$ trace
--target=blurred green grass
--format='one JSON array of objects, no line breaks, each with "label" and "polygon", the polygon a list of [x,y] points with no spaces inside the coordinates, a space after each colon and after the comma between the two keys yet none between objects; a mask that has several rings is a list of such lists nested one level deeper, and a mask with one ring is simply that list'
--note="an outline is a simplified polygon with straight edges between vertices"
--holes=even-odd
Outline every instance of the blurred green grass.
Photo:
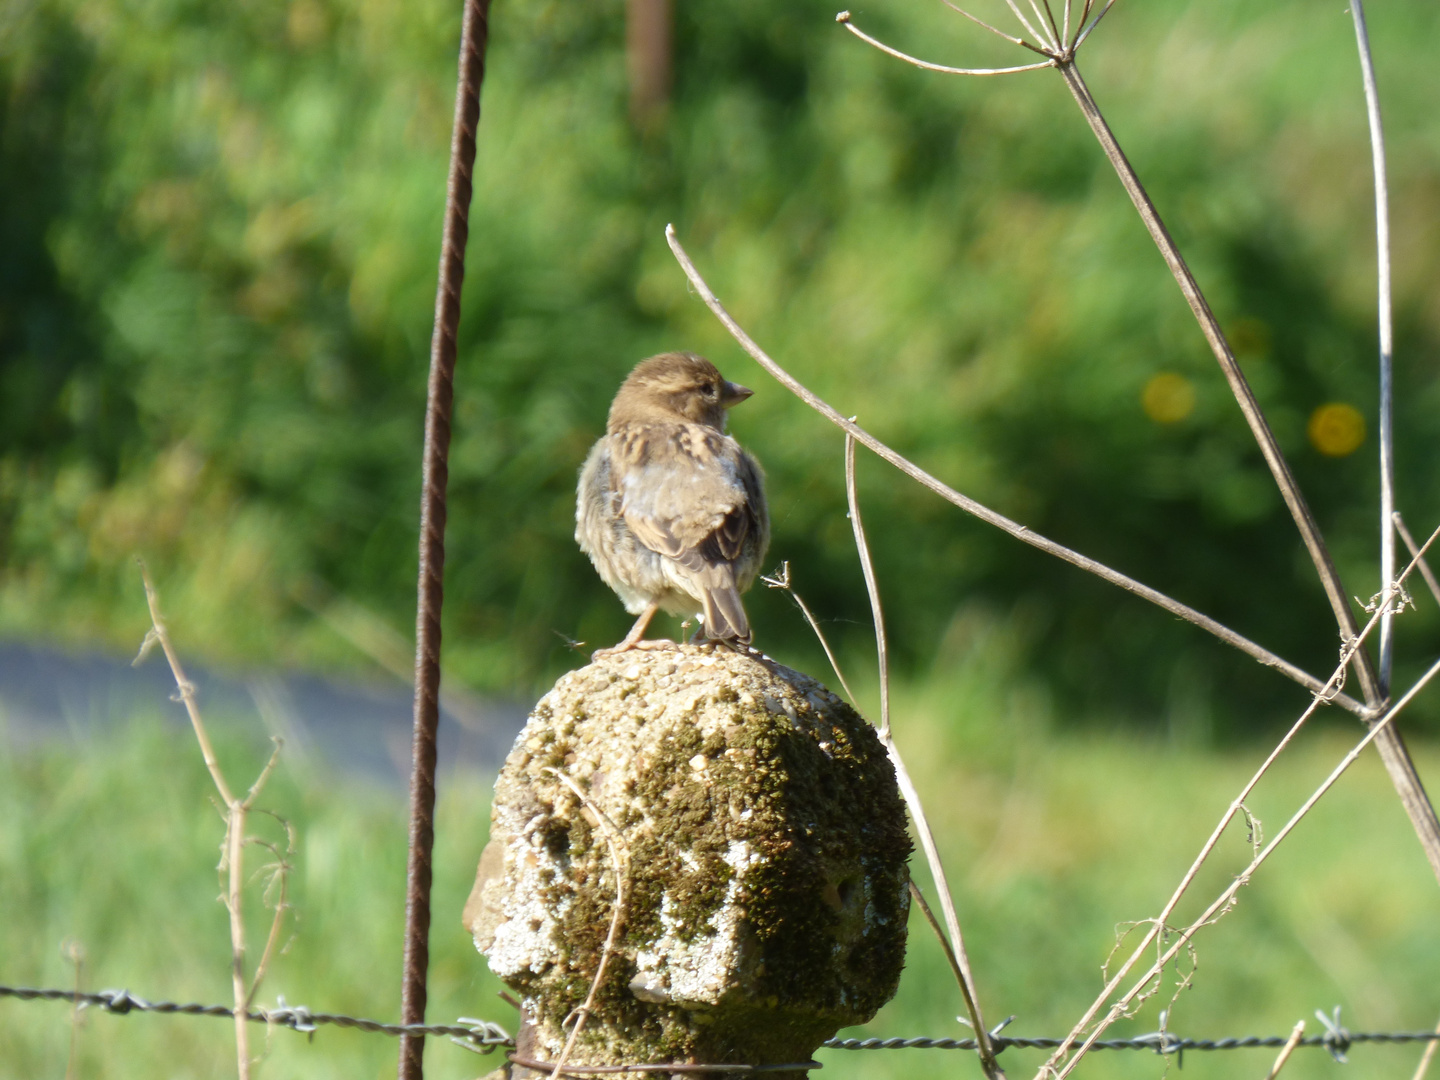
[{"label": "blurred green grass", "polygon": [[[1263,755],[1258,746],[1217,749],[1171,738],[1057,728],[1044,695],[1002,669],[1005,646],[993,642],[948,681],[900,685],[895,696],[896,729],[941,841],[989,1019],[1018,1014],[1012,1034],[1059,1035],[1095,994],[1118,924],[1156,912],[1225,807]],[[84,947],[86,988],[123,987],[151,999],[227,1001],[228,935],[214,870],[223,828],[202,763],[188,733],[142,718],[105,740],[0,757],[0,973],[9,984],[70,986],[74,977],[60,951],[72,939]],[[1234,911],[1199,935],[1194,983],[1171,1007],[1170,1030],[1195,1037],[1287,1033],[1295,1020],[1339,1004],[1352,1030],[1426,1029],[1440,1010],[1440,902],[1429,870],[1378,760],[1367,754],[1243,891]],[[261,998],[381,1019],[396,1016],[403,905],[405,814],[401,794],[284,762],[261,803],[295,824],[300,841],[293,874],[294,938],[271,972]],[[464,774],[444,776],[437,822],[430,1020],[480,1015],[513,1026],[514,1016],[458,922],[486,831],[489,778]],[[79,1041],[81,1077],[223,1077],[233,1070],[230,1027],[220,1019],[85,1015]],[[900,995],[857,1035],[956,1035],[960,1002],[929,931],[916,915]],[[386,1037],[322,1028],[311,1041],[284,1030],[273,1033],[261,1077],[393,1076],[396,1043]],[[1354,724],[1324,715],[1280,763],[1249,806],[1272,834],[1358,735]],[[69,1039],[68,1009],[61,1005],[0,1000],[0,1078],[62,1075]],[[821,1053],[826,1075],[862,1078],[967,1074],[976,1067],[967,1055],[919,1051]],[[1249,858],[1243,829],[1232,829],[1176,918],[1197,912]],[[220,755],[233,780],[249,775],[264,757],[263,741],[241,722],[220,725]],[[1272,1051],[1186,1054],[1185,1076],[1262,1075]],[[1166,1065],[1150,1053],[1106,1053],[1084,1066],[1081,1076],[1158,1077]],[[1363,1075],[1409,1075],[1419,1048],[1363,1046],[1351,1052]],[[441,1040],[432,1040],[426,1059],[432,1077],[474,1077],[491,1066]],[[1113,1028],[1116,1036],[1151,1031],[1173,992],[1173,979],[1136,1017]],[[1328,1076],[1335,1066],[1321,1051],[1304,1051],[1288,1067],[1296,1078]],[[1011,1050],[1006,1065],[1015,1077],[1038,1065],[1040,1052]],[[1423,774],[1440,768],[1440,749],[1424,742],[1414,748]],[[252,901],[251,940],[264,928]]]},{"label": "blurred green grass", "polygon": [[[642,355],[674,346],[701,349],[746,383],[757,373],[692,296],[663,244],[669,220],[750,332],[815,390],[961,490],[1193,604],[1311,670],[1327,669],[1336,649],[1324,602],[1281,503],[1187,310],[1058,79],[1045,71],[997,81],[945,78],[903,66],[847,36],[822,0],[737,0],[677,7],[675,95],[666,131],[643,138],[626,121],[621,1],[518,0],[496,9],[480,139],[451,466],[446,647],[452,677],[482,688],[531,691],[571,661],[561,639],[617,640],[627,619],[571,542],[574,474],[622,375]],[[184,0],[26,0],[0,14],[0,632],[131,645],[145,630],[131,558],[146,555],[192,648],[217,661],[353,667],[366,661],[312,611],[340,598],[401,629],[412,623],[420,423],[460,6],[447,0],[275,0],[209,7]],[[1351,27],[1344,11],[1299,0],[1168,0],[1116,6],[1081,59],[1089,81],[1228,329],[1356,596],[1376,591],[1373,276],[1368,144]],[[1228,738],[1278,720],[1288,706],[1284,682],[1146,606],[1018,545],[864,459],[861,480],[899,665],[918,678],[951,662],[954,631],[974,607],[1025,611],[1025,651],[1067,718],[1139,723],[1182,712]],[[1422,533],[1439,512],[1440,385],[1438,68],[1431,58],[1440,12],[1429,0],[1396,0],[1371,14],[1390,148],[1396,245],[1399,504]],[[763,379],[734,427],[769,469],[776,560],[791,559],[798,584],[841,641],[865,642],[867,613],[843,512],[839,436]],[[883,38],[943,62],[1012,62],[1004,45],[937,3],[886,3],[855,15]],[[1306,418],[1328,401],[1354,405],[1373,432],[1349,457],[1327,457],[1306,439]],[[751,600],[766,645],[821,659],[782,597]],[[1435,651],[1440,618],[1425,604],[1396,633],[1400,681]],[[1189,411],[1145,413],[1145,388],[1162,375],[1189,387]]]}]

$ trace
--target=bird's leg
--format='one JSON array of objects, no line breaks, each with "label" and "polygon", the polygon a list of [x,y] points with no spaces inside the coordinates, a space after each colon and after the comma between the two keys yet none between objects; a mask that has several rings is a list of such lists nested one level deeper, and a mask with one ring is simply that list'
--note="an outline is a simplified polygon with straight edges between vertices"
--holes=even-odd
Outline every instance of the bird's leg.
[{"label": "bird's leg", "polygon": [[592,654],[592,659],[599,659],[606,656],[618,654],[638,648],[662,648],[672,646],[674,642],[664,641],[645,642],[641,639],[650,622],[659,609],[659,601],[649,604],[637,619],[624,639],[615,646],[598,650]]}]

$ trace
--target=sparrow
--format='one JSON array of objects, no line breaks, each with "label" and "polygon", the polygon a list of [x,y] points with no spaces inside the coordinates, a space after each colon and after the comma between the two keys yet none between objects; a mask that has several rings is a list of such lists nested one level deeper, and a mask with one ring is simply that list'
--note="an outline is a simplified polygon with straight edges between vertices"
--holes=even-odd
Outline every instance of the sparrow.
[{"label": "sparrow", "polygon": [[725,380],[711,362],[691,352],[669,352],[641,361],[622,384],[611,405],[605,435],[594,444],[581,470],[577,492],[576,541],[637,621],[620,644],[595,655],[623,652],[646,644],[640,640],[657,609],[685,618],[699,614],[707,638],[748,645],[753,635],[740,596],[754,581],[769,543],[769,523],[760,465],[725,430],[728,410],[753,395],[750,389]]}]

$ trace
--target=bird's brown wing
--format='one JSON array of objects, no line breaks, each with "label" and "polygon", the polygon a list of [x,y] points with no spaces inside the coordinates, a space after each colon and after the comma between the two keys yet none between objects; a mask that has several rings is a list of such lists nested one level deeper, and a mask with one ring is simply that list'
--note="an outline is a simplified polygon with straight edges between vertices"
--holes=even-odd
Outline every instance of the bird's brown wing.
[{"label": "bird's brown wing", "polygon": [[749,640],[749,626],[740,601],[735,563],[758,520],[748,487],[757,482],[753,462],[732,439],[700,425],[670,425],[647,428],[646,437],[623,441],[616,451],[612,483],[620,497],[620,510],[628,527],[643,545],[671,559],[684,570],[704,608],[707,632],[713,636]]},{"label": "bird's brown wing", "polygon": [[631,530],[647,547],[682,563],[730,561],[737,556],[754,517],[747,510],[748,494],[742,473],[744,454],[730,438],[698,425],[657,425],[646,428],[642,437],[624,440],[614,453],[611,483],[620,497],[620,511]]}]

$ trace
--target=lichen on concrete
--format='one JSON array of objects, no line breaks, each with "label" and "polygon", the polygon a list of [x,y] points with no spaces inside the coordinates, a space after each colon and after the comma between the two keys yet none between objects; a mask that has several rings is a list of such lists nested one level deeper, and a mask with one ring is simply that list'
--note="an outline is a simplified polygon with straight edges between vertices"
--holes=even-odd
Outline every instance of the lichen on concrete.
[{"label": "lichen on concrete", "polygon": [[601,1064],[678,1061],[768,1064],[804,1060],[838,1028],[866,1021],[895,991],[904,958],[909,840],[892,768],[872,727],[819,682],[770,661],[710,645],[624,652],[565,675],[535,707],[496,784],[491,834],[464,917],[492,970],[524,998],[530,1056],[553,1061],[566,1038],[562,1022],[585,998],[599,963],[615,899],[615,870],[599,817],[549,770],[564,771],[625,838],[628,906],[621,937],[572,1063]]}]

